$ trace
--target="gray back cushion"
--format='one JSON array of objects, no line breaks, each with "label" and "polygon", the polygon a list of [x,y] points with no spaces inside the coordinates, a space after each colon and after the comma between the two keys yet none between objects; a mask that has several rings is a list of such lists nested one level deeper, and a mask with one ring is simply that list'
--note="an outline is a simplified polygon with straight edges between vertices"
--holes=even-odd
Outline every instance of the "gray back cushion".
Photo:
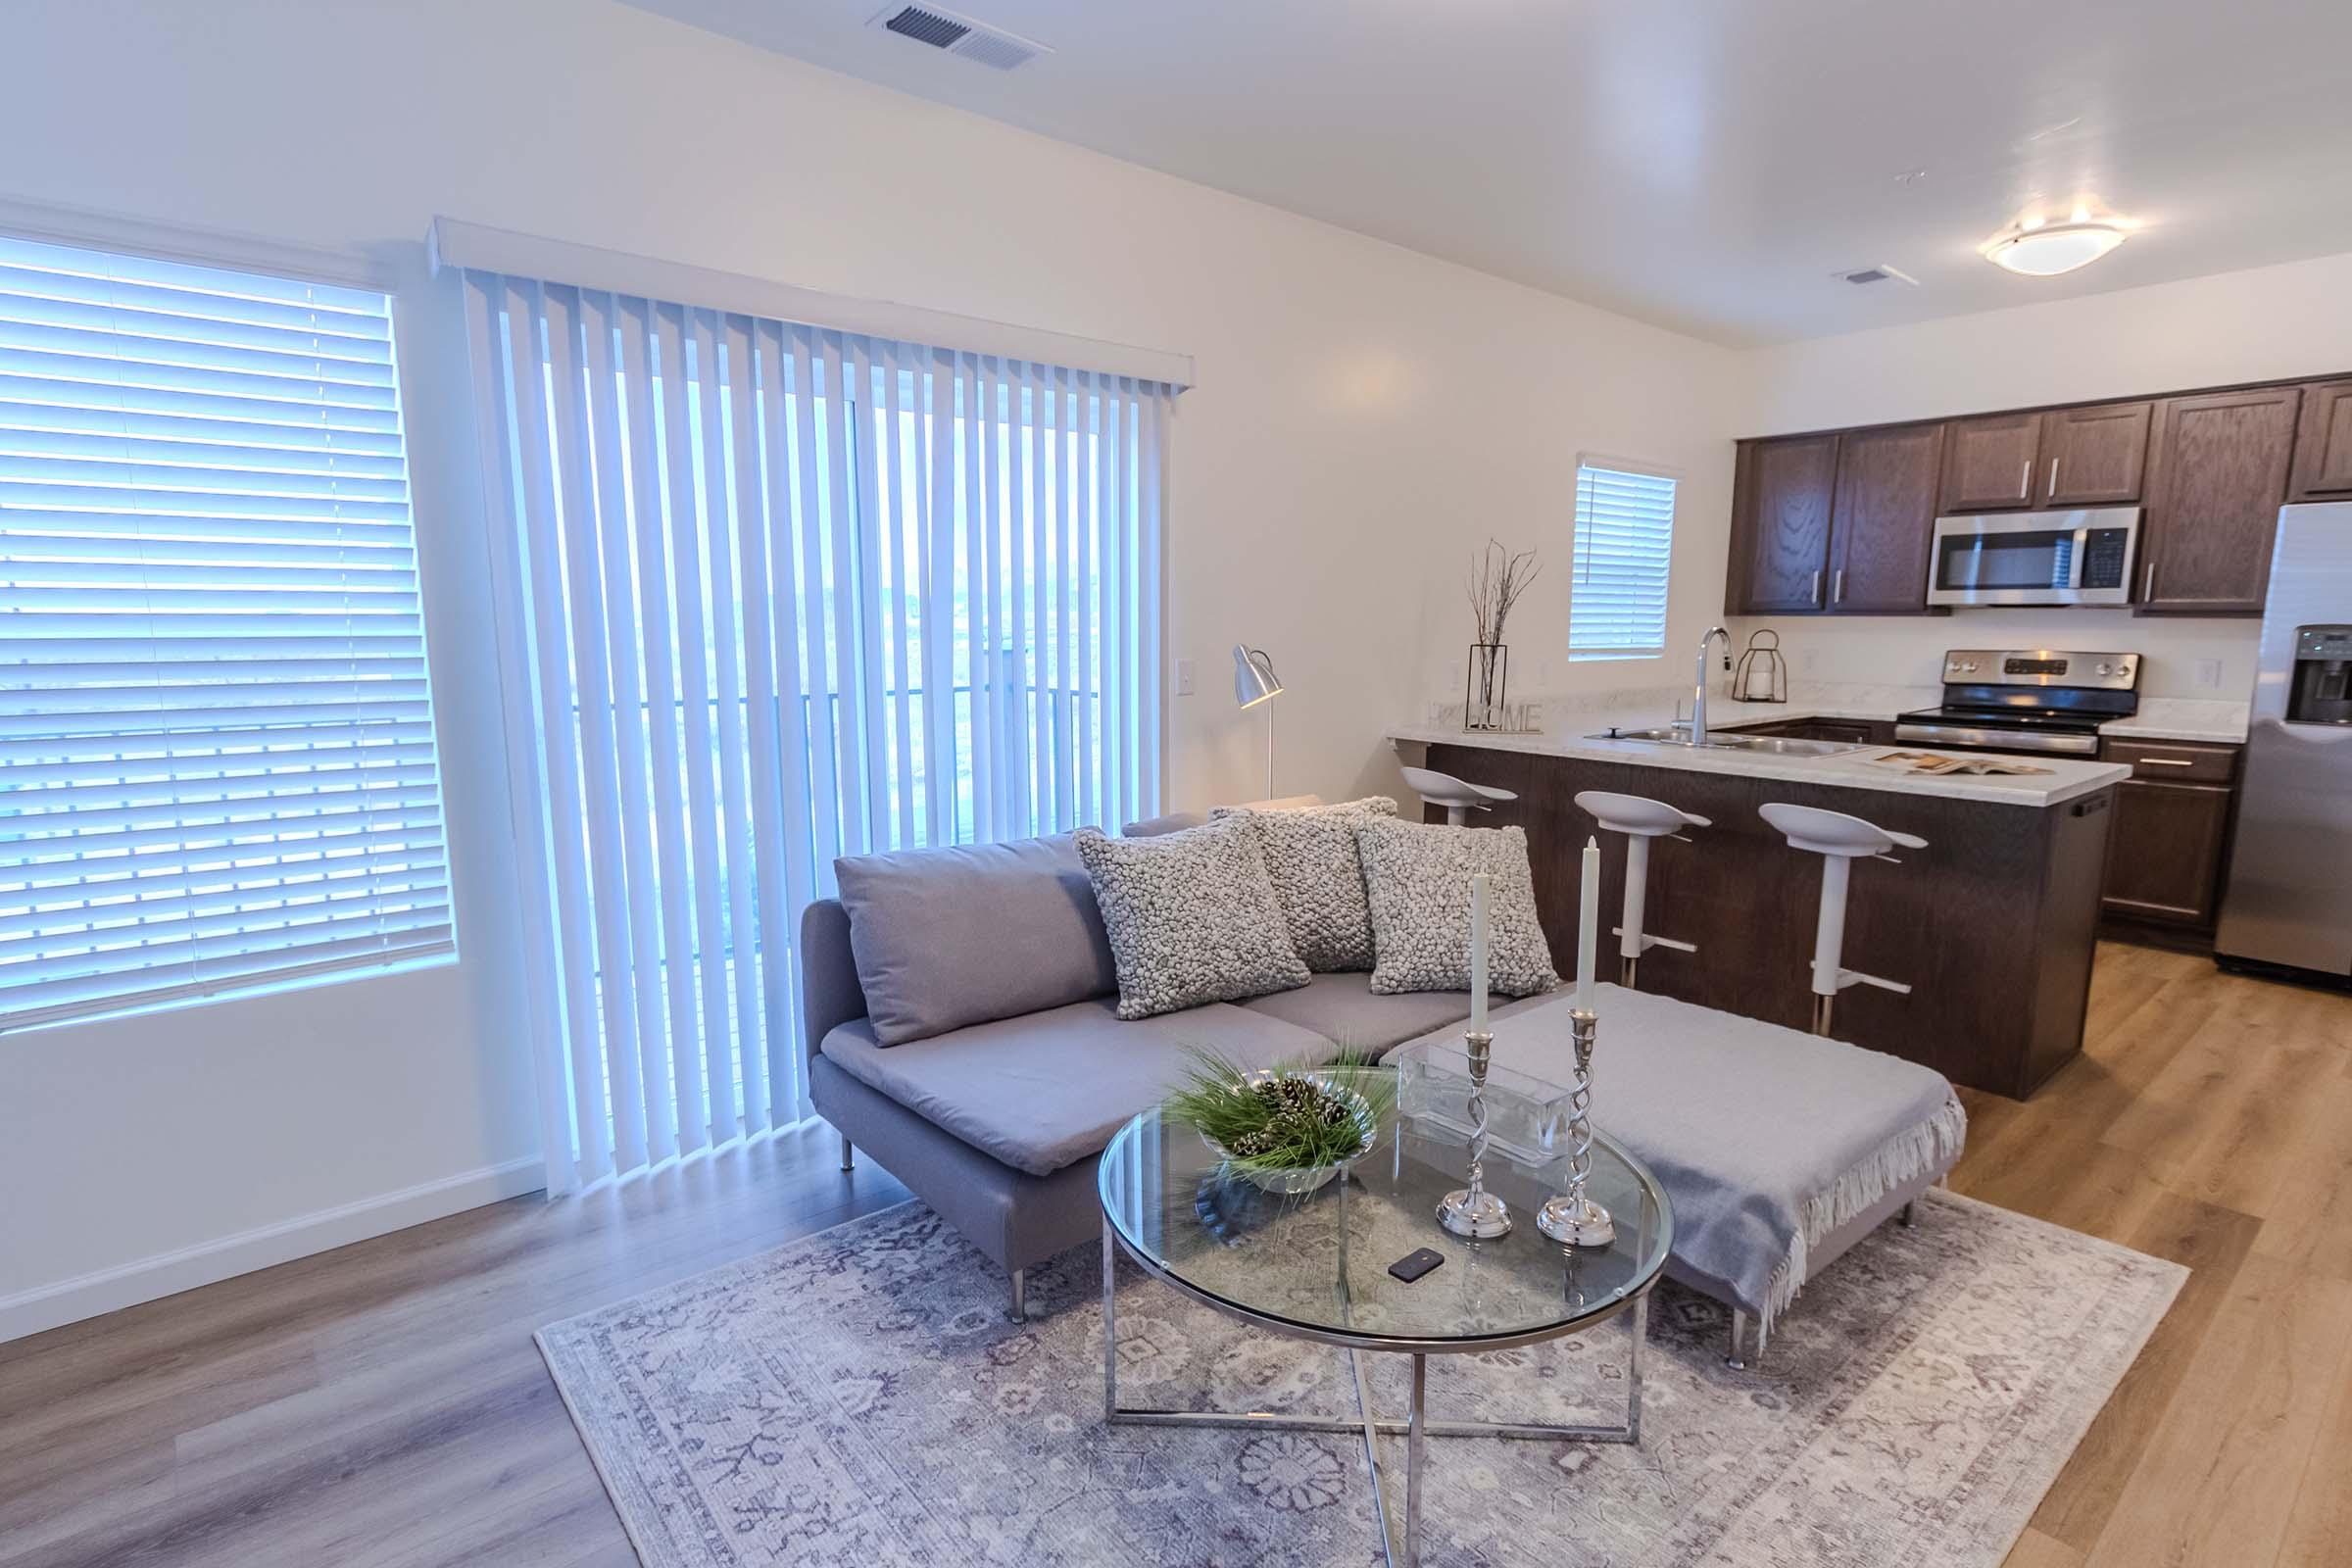
[{"label": "gray back cushion", "polygon": [[[1127,823],[1122,830],[1122,836],[1130,839],[1158,836],[1203,825],[1210,819],[1210,813],[1201,811],[1182,811]],[[1253,802],[1238,808],[1222,808],[1218,809],[1256,809],[1267,810],[1299,809],[1322,806],[1321,797],[1311,794]]]},{"label": "gray back cushion", "polygon": [[840,898],[849,914],[852,947],[876,1040],[885,1047],[927,1038],[958,1028],[1081,1002],[1116,990],[1117,976],[1091,880],[1070,834],[1004,843],[922,849],[836,859]]}]

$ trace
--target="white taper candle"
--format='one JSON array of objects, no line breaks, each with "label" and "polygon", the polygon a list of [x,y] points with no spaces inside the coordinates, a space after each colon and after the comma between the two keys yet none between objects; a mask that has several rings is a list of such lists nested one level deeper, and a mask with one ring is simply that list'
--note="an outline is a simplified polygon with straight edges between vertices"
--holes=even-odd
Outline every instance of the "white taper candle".
[{"label": "white taper candle", "polygon": [[1576,1007],[1589,1011],[1594,1008],[1594,997],[1600,865],[1600,857],[1595,838],[1589,837],[1582,858],[1582,877],[1580,894]]},{"label": "white taper candle", "polygon": [[1471,877],[1471,934],[1470,938],[1471,997],[1470,1032],[1483,1033],[1488,1027],[1489,961],[1488,943],[1488,910],[1490,880],[1488,873],[1480,872]]}]

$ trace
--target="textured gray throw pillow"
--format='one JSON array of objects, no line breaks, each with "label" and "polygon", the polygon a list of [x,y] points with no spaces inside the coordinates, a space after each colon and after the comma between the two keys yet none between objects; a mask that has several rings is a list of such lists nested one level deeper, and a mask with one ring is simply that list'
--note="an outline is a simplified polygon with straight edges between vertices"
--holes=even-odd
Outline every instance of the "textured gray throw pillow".
[{"label": "textured gray throw pillow", "polygon": [[835,862],[841,900],[850,917],[852,949],[876,1039],[884,1047],[936,1036],[961,1027],[1080,1002],[1113,991],[1117,981],[1091,882],[1070,834],[1002,843],[931,848],[839,858]]},{"label": "textured gray throw pillow", "polygon": [[1355,829],[1366,879],[1377,959],[1368,987],[1375,994],[1469,989],[1471,875],[1489,873],[1489,984],[1494,994],[1518,997],[1549,991],[1560,985],[1536,906],[1525,831],[1517,825],[1498,829],[1408,824],[1377,817],[1360,818]]},{"label": "textured gray throw pillow", "polygon": [[1113,840],[1093,829],[1080,829],[1076,847],[1092,879],[1116,967],[1120,1019],[1138,1019],[1214,1002],[1236,1001],[1305,986],[1311,975],[1292,946],[1284,914],[1253,834],[1246,822],[1227,820],[1154,837]]},{"label": "textured gray throw pillow", "polygon": [[1312,972],[1361,971],[1374,967],[1375,949],[1362,866],[1355,832],[1356,824],[1369,816],[1395,817],[1398,808],[1393,799],[1375,797],[1331,806],[1302,808],[1218,808],[1211,814],[1212,820],[1238,817],[1252,828],[1284,912],[1294,948]]}]

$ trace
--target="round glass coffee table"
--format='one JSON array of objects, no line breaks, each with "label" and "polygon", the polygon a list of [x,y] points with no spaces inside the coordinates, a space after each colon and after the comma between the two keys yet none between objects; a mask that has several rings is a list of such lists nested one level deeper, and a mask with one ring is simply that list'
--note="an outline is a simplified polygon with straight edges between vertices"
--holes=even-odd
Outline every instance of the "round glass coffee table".
[{"label": "round glass coffee table", "polygon": [[[1587,1192],[1614,1216],[1616,1240],[1606,1248],[1571,1250],[1545,1238],[1535,1226],[1536,1210],[1566,1184],[1565,1161],[1531,1166],[1493,1147],[1485,1157],[1486,1185],[1509,1204],[1515,1223],[1500,1239],[1473,1241],[1450,1234],[1435,1218],[1441,1197],[1462,1186],[1469,1158],[1461,1138],[1388,1116],[1373,1151],[1342,1177],[1302,1197],[1270,1195],[1225,1169],[1190,1128],[1166,1124],[1156,1108],[1136,1116],[1114,1136],[1101,1158],[1099,1187],[1103,1216],[1104,1417],[1112,1423],[1287,1429],[1360,1434],[1391,1561],[1411,1568],[1419,1562],[1424,1448],[1428,1436],[1638,1443],[1646,1299],[1666,1261],[1672,1234],[1671,1206],[1654,1177],[1628,1152],[1595,1131]],[[1348,1349],[1359,1407],[1354,1417],[1253,1411],[1145,1410],[1121,1406],[1117,1396],[1116,1258],[1122,1250],[1150,1274],[1200,1301],[1267,1330]],[[1606,1426],[1432,1420],[1425,1409],[1427,1357],[1533,1345],[1586,1329],[1630,1310],[1626,1421]],[[1410,1356],[1409,1404],[1402,1420],[1376,1416],[1356,1353],[1368,1349]],[[1399,1529],[1381,1487],[1374,1439],[1383,1433],[1405,1436],[1405,1500]],[[1409,1284],[1391,1274],[1389,1266],[1423,1247],[1442,1254],[1444,1263]]]}]

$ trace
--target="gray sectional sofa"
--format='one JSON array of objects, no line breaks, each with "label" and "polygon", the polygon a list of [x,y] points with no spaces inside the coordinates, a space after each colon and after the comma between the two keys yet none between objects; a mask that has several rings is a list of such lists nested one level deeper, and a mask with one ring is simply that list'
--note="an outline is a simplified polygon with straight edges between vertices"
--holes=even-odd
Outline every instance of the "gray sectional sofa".
[{"label": "gray sectional sofa", "polygon": [[[816,901],[803,918],[801,965],[812,1102],[843,1139],[844,1170],[861,1147],[1009,1274],[1012,1315],[1024,1315],[1023,1271],[1100,1234],[1097,1162],[1116,1129],[1180,1079],[1197,1048],[1250,1066],[1329,1061],[1344,1049],[1376,1055],[1467,1020],[1465,991],[1373,995],[1365,972],[1316,973],[1304,988],[1129,1021],[1116,1019],[1116,977],[1092,886],[1070,837],[839,860],[843,898]],[[1668,1274],[1733,1306],[1733,1362],[1740,1365],[1741,1318],[1756,1315],[1761,1335],[1804,1281],[1937,1182],[1960,1152],[1966,1118],[1939,1075],[1894,1058],[1706,1009],[1604,987],[1626,1031],[1611,1034],[1606,1126],[1658,1173],[1678,1215]],[[1496,1005],[1497,1060],[1565,1082],[1559,996]],[[1130,837],[1193,825],[1181,818],[1130,826]]]},{"label": "gray sectional sofa", "polygon": [[[1373,996],[1363,973],[1320,974],[1307,987],[1237,1004],[1214,1004],[1141,1021],[1118,1021],[1110,994],[1011,1017],[971,1023],[926,1038],[884,1047],[876,1034],[852,943],[850,912],[839,899],[811,904],[802,928],[803,995],[813,1103],[844,1140],[845,1169],[851,1146],[861,1147],[1010,1275],[1013,1312],[1022,1314],[1024,1270],[1101,1233],[1095,1175],[1099,1155],[1114,1132],[1181,1076],[1191,1047],[1211,1049],[1245,1065],[1327,1061],[1345,1048],[1378,1053],[1468,1016],[1466,993]],[[1004,924],[997,909],[983,906],[939,912],[983,943]]]}]

